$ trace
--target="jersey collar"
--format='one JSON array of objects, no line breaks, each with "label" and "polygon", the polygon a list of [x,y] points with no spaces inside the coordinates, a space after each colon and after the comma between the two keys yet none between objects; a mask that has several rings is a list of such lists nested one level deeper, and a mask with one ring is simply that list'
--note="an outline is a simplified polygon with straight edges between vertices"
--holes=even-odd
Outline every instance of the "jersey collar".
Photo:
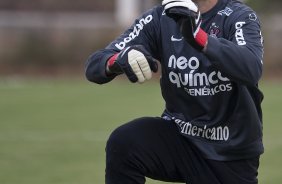
[{"label": "jersey collar", "polygon": [[207,12],[202,14],[203,19],[205,19],[217,14],[220,10],[224,9],[224,8],[228,2],[230,0],[218,0],[217,4],[210,10]]}]

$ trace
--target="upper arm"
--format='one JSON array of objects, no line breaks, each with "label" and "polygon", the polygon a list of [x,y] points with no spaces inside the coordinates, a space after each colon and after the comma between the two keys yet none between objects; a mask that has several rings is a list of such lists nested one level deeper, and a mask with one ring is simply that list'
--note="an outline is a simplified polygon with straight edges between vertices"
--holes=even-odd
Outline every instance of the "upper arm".
[{"label": "upper arm", "polygon": [[229,40],[239,46],[244,47],[251,51],[258,59],[261,64],[263,63],[263,38],[262,36],[260,22],[257,16],[252,10],[250,10],[243,12],[240,16],[236,17],[231,17],[230,19],[231,23],[229,24],[230,28]]},{"label": "upper arm", "polygon": [[156,58],[157,48],[157,42],[159,35],[159,30],[160,26],[159,19],[159,8],[155,8],[148,11],[142,15],[142,16],[135,20],[134,24],[127,30],[106,47],[106,49],[114,50],[114,51],[118,52],[125,48],[125,47],[133,45],[143,45],[148,52],[155,58]]},{"label": "upper arm", "polygon": [[239,10],[235,12],[229,17],[226,19],[224,31],[228,35],[223,38],[214,38],[209,35],[209,42],[207,48],[205,52],[208,57],[213,64],[220,70],[225,73],[228,77],[234,81],[248,85],[252,85],[256,84],[259,80],[262,74],[263,56],[263,46],[260,25],[258,18],[255,16],[254,12],[249,9],[245,10]]}]

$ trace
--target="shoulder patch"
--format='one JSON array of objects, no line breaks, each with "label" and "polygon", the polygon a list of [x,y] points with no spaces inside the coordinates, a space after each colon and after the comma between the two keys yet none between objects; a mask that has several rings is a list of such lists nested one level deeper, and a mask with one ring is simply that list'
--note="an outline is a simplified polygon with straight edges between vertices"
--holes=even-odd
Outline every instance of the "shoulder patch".
[{"label": "shoulder patch", "polygon": [[223,15],[230,16],[233,12],[233,10],[231,8],[227,7],[226,6],[224,10],[220,10],[217,14],[223,16]]},{"label": "shoulder patch", "polygon": [[251,13],[250,15],[249,13],[249,19],[252,21],[256,21],[258,19],[256,14],[255,13]]}]

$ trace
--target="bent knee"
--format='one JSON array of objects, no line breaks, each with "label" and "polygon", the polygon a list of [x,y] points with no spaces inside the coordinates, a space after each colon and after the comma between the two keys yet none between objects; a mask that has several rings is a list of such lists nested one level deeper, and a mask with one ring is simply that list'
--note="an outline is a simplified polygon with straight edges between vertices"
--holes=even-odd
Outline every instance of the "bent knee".
[{"label": "bent knee", "polygon": [[112,153],[121,155],[121,156],[128,153],[129,150],[133,143],[131,142],[133,141],[130,135],[130,133],[124,126],[120,126],[122,127],[119,127],[112,132],[107,141],[106,148],[107,155]]},{"label": "bent knee", "polygon": [[130,137],[130,133],[122,126],[114,130],[111,134],[107,142],[106,147],[106,166],[107,170],[118,170],[118,168],[130,159],[130,153],[132,153],[133,149],[133,141]]}]

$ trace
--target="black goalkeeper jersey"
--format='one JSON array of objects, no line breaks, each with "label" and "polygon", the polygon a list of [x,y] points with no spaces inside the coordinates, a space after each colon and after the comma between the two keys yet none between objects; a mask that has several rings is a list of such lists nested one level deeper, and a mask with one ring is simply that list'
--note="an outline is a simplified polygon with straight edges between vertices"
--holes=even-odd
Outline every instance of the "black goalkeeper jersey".
[{"label": "black goalkeeper jersey", "polygon": [[263,95],[258,88],[258,82],[262,74],[263,58],[263,46],[259,20],[255,12],[244,4],[235,0],[219,0],[215,7],[202,15],[203,21],[201,28],[208,33],[208,45],[205,53],[199,52],[190,46],[183,38],[175,21],[166,15],[162,6],[158,6],[145,13],[123,34],[105,48],[96,52],[90,56],[86,64],[86,76],[90,81],[101,84],[111,81],[115,76],[105,76],[105,63],[112,55],[131,45],[143,45],[153,57],[160,61],[161,69],[161,77],[160,82],[162,95],[166,103],[163,118],[176,123],[179,128],[179,132],[200,150],[206,158],[217,160],[233,160],[249,158],[258,156],[263,152],[262,135],[262,118],[261,103]]}]

